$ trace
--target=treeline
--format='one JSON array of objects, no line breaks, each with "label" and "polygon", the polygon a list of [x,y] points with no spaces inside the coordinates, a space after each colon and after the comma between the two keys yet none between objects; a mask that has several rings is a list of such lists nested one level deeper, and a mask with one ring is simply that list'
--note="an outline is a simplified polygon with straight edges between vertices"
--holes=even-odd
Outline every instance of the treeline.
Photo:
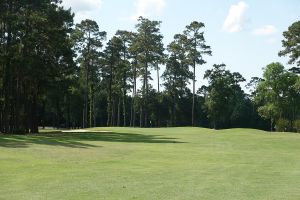
[{"label": "treeline", "polygon": [[[171,126],[199,126],[215,128],[245,127],[262,129],[293,130],[300,130],[299,113],[299,68],[294,67],[289,72],[279,63],[272,63],[264,68],[264,77],[260,78],[254,77],[247,85],[252,94],[246,94],[239,84],[246,81],[240,73],[227,70],[225,64],[217,64],[205,72],[204,79],[208,79],[208,85],[197,89],[195,85],[196,79],[196,68],[206,63],[205,58],[212,55],[211,47],[206,43],[204,35],[204,23],[195,21],[185,27],[182,32],[175,35],[173,41],[166,46],[162,43],[163,36],[160,32],[161,21],[154,21],[141,17],[138,20],[135,31],[118,30],[114,36],[107,41],[106,32],[101,30],[95,21],[87,19],[78,24],[73,24],[74,14],[69,10],[65,10],[58,0],[46,0],[35,2],[12,0],[2,0],[0,4],[0,133],[37,133],[38,127],[52,126],[58,128],[83,128],[99,126],[160,127]],[[290,55],[290,64],[295,63],[299,67],[300,22],[295,22],[284,35],[283,45],[284,49],[279,56]],[[156,76],[157,88],[154,88],[151,82],[153,76]],[[161,73],[160,66],[165,66],[165,70]],[[187,87],[192,83],[192,91]]]}]

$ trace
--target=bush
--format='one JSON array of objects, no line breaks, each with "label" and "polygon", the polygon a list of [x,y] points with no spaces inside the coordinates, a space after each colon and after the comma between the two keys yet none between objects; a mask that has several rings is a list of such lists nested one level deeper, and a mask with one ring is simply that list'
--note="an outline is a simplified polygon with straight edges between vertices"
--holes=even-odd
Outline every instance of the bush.
[{"label": "bush", "polygon": [[287,131],[289,127],[289,121],[287,119],[281,118],[277,120],[276,123],[276,131],[281,132]]},{"label": "bush", "polygon": [[300,132],[300,119],[296,120],[295,120],[293,124],[293,128],[298,132]]}]

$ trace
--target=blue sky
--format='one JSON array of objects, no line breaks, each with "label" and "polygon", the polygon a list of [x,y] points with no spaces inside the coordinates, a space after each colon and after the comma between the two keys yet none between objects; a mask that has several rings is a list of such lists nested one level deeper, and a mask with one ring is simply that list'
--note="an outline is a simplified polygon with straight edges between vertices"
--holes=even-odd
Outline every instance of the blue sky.
[{"label": "blue sky", "polygon": [[[108,40],[118,30],[135,30],[136,18],[141,15],[150,19],[162,21],[161,32],[164,36],[164,44],[166,45],[172,41],[174,34],[182,32],[186,25],[196,20],[205,23],[205,37],[207,44],[211,46],[213,54],[211,57],[206,57],[207,64],[198,67],[196,72],[197,78],[197,88],[206,83],[203,79],[204,72],[214,64],[225,63],[230,70],[239,72],[248,80],[254,76],[262,76],[262,68],[272,62],[278,61],[284,64],[287,68],[292,67],[287,65],[287,58],[279,58],[277,55],[281,48],[282,32],[286,30],[293,22],[300,20],[300,0],[247,0],[243,1],[233,0],[64,0],[63,4],[67,7],[71,7],[75,14],[75,22],[77,23],[86,18],[92,19],[98,22],[100,29],[108,32]],[[156,87],[154,79],[154,89]]]}]

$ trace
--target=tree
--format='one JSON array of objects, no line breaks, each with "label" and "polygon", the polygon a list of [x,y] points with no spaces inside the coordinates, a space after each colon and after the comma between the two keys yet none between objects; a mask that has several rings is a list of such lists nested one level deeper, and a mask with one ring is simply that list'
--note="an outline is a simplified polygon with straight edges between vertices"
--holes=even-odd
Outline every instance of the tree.
[{"label": "tree", "polygon": [[[129,50],[130,36],[130,32],[124,31],[117,31],[116,35],[109,41],[104,52],[105,56],[105,66],[101,72],[106,75],[104,76],[107,80],[108,98],[107,100],[108,104],[107,110],[108,116],[107,126],[115,125],[120,126],[121,122],[121,111],[123,115],[123,126],[127,126],[127,117],[126,119],[127,111],[126,107],[127,99],[127,92],[130,88],[129,84],[131,73],[130,57]],[[121,103],[122,105],[122,112],[121,109]]]},{"label": "tree", "polygon": [[129,60],[131,56],[129,51],[129,47],[132,41],[132,37],[131,32],[118,30],[120,31],[117,31],[116,35],[120,40],[122,45],[121,52],[121,62],[119,68],[120,73],[120,78],[122,81],[121,85],[122,91],[122,96],[123,116],[123,124],[124,128],[127,124],[126,115],[126,100],[127,92],[130,87],[128,84],[131,72],[131,67],[130,62]]},{"label": "tree", "polygon": [[141,75],[142,82],[142,98],[143,102],[140,108],[140,127],[147,127],[149,119],[148,118],[148,105],[149,81],[151,72],[151,68],[153,68],[161,61],[160,57],[163,56],[163,52],[164,50],[162,40],[163,36],[160,33],[160,27],[161,21],[151,21],[148,19],[139,16],[138,23],[136,26],[137,30],[137,34],[134,42],[133,47],[137,53],[137,59],[140,66],[140,70],[139,71]]},{"label": "tree", "polygon": [[13,1],[1,1],[0,6],[3,12],[0,13],[0,27],[1,31],[0,40],[0,55],[0,65],[3,73],[2,82],[1,101],[3,102],[1,110],[1,131],[7,133],[26,133],[30,132],[34,133],[38,132],[38,124],[40,123],[39,108],[41,103],[45,97],[49,85],[65,78],[72,72],[73,68],[71,44],[69,36],[71,28],[73,24],[73,16],[69,10],[65,10],[59,6],[60,1],[54,0],[37,1],[33,2],[11,0]]},{"label": "tree", "polygon": [[130,44],[128,50],[130,55],[131,61],[131,71],[132,91],[132,95],[130,109],[130,125],[131,127],[135,127],[136,121],[137,99],[137,79],[139,71],[138,64],[138,46],[135,45],[138,45],[137,39],[137,33],[131,32],[130,31],[129,36]]},{"label": "tree", "polygon": [[204,79],[207,79],[209,86],[202,88],[202,93],[204,94],[205,98],[204,108],[207,109],[208,117],[211,121],[212,125],[214,129],[230,127],[230,123],[240,117],[239,113],[245,97],[244,93],[238,83],[246,81],[240,74],[236,72],[232,73],[224,68],[227,66],[224,64],[219,65],[213,65],[213,69],[205,71]]},{"label": "tree", "polygon": [[298,21],[294,23],[288,28],[288,31],[283,32],[284,40],[282,40],[282,45],[284,49],[279,52],[279,56],[289,56],[289,64],[294,64],[295,62],[298,67],[300,66],[300,21]]},{"label": "tree", "polygon": [[84,128],[93,126],[92,123],[95,114],[94,110],[95,100],[95,84],[98,79],[97,75],[99,71],[99,65],[100,50],[102,46],[102,42],[106,37],[106,32],[100,31],[97,22],[88,19],[81,21],[81,23],[76,25],[75,29],[72,35],[75,42],[75,49],[79,54],[78,61],[80,64],[82,72],[81,74],[83,85],[82,84],[83,89],[84,103],[83,115],[82,126]]},{"label": "tree", "polygon": [[192,78],[192,74],[189,70],[189,67],[186,61],[185,56],[184,42],[186,41],[186,36],[178,34],[174,36],[174,40],[168,46],[168,51],[171,53],[167,61],[166,68],[162,76],[164,81],[164,85],[167,93],[171,98],[171,107],[170,111],[171,121],[171,125],[174,126],[176,125],[176,108],[178,108],[178,104],[177,102],[180,96],[182,98],[190,79]]},{"label": "tree", "polygon": [[258,106],[255,101],[255,100],[257,96],[257,88],[259,84],[263,81],[265,81],[261,78],[257,77],[252,77],[250,81],[246,84],[246,87],[250,93],[251,94],[247,94],[249,106],[251,107],[251,114],[250,123],[250,127],[259,129],[263,129],[268,130],[269,126],[264,119],[259,116],[257,109],[258,111]]},{"label": "tree", "polygon": [[121,51],[122,45],[120,39],[115,36],[107,43],[106,48],[104,51],[104,66],[102,70],[102,74],[107,86],[107,126],[111,126],[116,125],[116,114],[115,110],[116,103],[119,93],[118,88],[115,87],[119,85],[115,82],[117,81],[121,81],[116,78],[116,71],[121,59]]},{"label": "tree", "polygon": [[261,117],[265,118],[270,120],[270,126],[271,132],[273,129],[273,123],[280,118],[287,118],[291,121],[295,120],[297,109],[298,111],[299,99],[299,91],[295,90],[295,86],[297,82],[298,78],[295,74],[285,70],[283,65],[279,63],[272,63],[267,65],[264,71],[263,80],[258,84],[256,94],[256,101],[259,106],[258,111]]},{"label": "tree", "polygon": [[193,21],[190,25],[186,26],[186,28],[184,31],[184,35],[186,36],[187,40],[185,46],[187,54],[186,57],[190,66],[192,66],[193,70],[193,90],[192,113],[192,117],[191,121],[193,127],[194,126],[195,102],[195,90],[196,74],[195,70],[197,64],[202,65],[206,63],[203,57],[205,55],[211,55],[211,51],[210,47],[205,44],[204,34],[205,33],[200,30],[205,27],[204,23],[195,21]]}]

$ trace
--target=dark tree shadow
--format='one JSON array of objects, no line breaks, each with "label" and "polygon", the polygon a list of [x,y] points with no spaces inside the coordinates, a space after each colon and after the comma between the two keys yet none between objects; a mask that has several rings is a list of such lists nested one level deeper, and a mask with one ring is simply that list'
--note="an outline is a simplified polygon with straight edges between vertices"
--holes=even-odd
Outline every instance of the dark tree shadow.
[{"label": "dark tree shadow", "polygon": [[38,144],[55,146],[59,146],[75,148],[83,148],[102,147],[85,143],[89,141],[100,141],[115,142],[138,143],[184,143],[176,140],[178,138],[163,137],[159,135],[149,135],[126,133],[104,132],[96,132],[74,133],[55,133],[45,133],[30,135],[0,135],[0,147],[15,148],[25,148],[32,144]]}]

